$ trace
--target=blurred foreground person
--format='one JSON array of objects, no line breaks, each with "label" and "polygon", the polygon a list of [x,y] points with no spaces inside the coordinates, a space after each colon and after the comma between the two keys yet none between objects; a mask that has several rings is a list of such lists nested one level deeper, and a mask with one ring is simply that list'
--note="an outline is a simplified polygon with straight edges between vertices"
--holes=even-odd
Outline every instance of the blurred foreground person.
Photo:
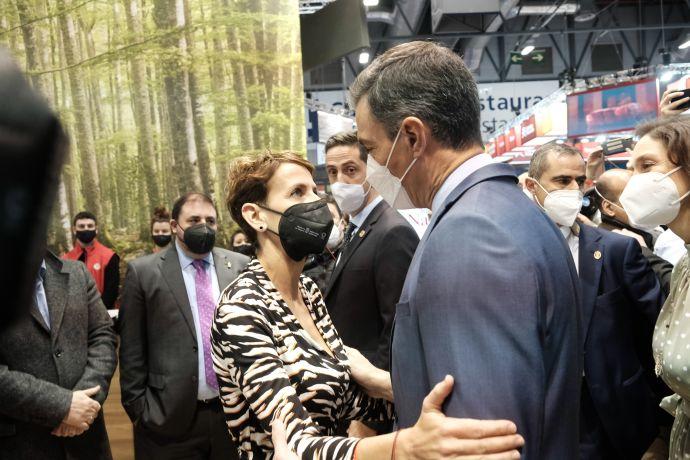
[{"label": "blurred foreground person", "polygon": [[35,278],[34,299],[17,320],[0,334],[0,457],[10,459],[111,459],[111,452],[101,407],[107,396],[111,379],[116,367],[116,337],[111,320],[103,304],[93,279],[82,263],[60,259],[48,251]]}]

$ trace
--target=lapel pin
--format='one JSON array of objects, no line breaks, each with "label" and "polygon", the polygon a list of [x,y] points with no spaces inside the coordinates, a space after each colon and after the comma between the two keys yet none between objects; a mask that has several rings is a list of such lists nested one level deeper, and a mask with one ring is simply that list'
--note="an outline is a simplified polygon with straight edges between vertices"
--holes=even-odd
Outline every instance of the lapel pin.
[{"label": "lapel pin", "polygon": [[361,230],[358,235],[360,239],[364,237],[366,233],[365,230]]},{"label": "lapel pin", "polygon": [[232,264],[229,260],[227,263],[227,268],[230,269],[232,268]]},{"label": "lapel pin", "polygon": [[602,253],[598,250],[597,249],[594,253],[594,257],[596,260],[600,260],[602,256]]}]

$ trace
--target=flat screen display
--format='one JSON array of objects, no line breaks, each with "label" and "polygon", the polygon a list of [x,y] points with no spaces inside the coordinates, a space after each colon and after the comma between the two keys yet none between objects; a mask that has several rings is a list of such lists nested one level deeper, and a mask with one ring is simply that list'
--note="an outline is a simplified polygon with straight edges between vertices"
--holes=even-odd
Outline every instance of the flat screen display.
[{"label": "flat screen display", "polygon": [[567,97],[568,123],[568,137],[577,137],[602,133],[630,130],[634,129],[636,125],[643,121],[656,118],[658,114],[658,96],[657,83],[655,79],[641,81],[572,94]]}]

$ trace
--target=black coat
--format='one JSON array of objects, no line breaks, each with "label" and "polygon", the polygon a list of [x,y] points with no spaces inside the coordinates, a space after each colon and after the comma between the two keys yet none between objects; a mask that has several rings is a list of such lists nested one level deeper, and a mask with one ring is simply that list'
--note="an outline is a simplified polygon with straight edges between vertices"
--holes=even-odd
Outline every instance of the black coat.
[{"label": "black coat", "polygon": [[389,368],[390,337],[395,311],[409,266],[419,241],[417,234],[408,222],[383,200],[371,212],[361,227],[357,229],[353,238],[341,251],[340,259],[335,267],[325,292],[325,301],[332,320],[345,345],[356,348],[377,367],[384,369]]},{"label": "black coat", "polygon": [[582,292],[582,319],[584,343],[584,378],[594,406],[609,439],[621,458],[640,458],[657,435],[663,418],[658,405],[664,392],[663,382],[654,376],[651,346],[654,327],[665,298],[657,279],[640,249],[639,243],[632,238],[583,225],[579,235],[579,274]]}]

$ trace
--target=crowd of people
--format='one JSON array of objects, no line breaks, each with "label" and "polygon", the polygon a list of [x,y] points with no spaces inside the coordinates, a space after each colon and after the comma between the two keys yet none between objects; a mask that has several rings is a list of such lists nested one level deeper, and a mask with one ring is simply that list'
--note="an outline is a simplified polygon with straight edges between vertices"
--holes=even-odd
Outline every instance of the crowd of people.
[{"label": "crowd of people", "polygon": [[[598,151],[585,160],[578,149],[556,141],[539,147],[519,182],[513,166],[497,163],[482,149],[478,87],[460,56],[432,42],[410,42],[390,49],[372,62],[349,88],[358,130],[332,135],[325,147],[330,194],[317,191],[313,165],[293,152],[270,152],[237,158],[229,164],[225,204],[239,230],[232,235],[230,251],[216,246],[218,208],[208,195],[190,190],[167,209],[157,208],[151,220],[152,253],[128,262],[120,293],[119,256],[98,241],[98,219],[86,211],[73,219],[74,249],[59,258],[48,252],[36,279],[35,301],[20,320],[0,336],[0,458],[102,459],[111,457],[102,409],[119,358],[122,404],[133,425],[136,459],[511,459],[681,459],[690,457],[690,325],[690,203],[690,120],[679,115],[668,91],[662,99],[661,118],[640,125],[628,168],[605,168],[606,158]],[[421,240],[398,209],[431,209],[431,221]],[[591,214],[583,215],[585,193],[592,199]],[[115,325],[105,309],[119,308]]]}]

